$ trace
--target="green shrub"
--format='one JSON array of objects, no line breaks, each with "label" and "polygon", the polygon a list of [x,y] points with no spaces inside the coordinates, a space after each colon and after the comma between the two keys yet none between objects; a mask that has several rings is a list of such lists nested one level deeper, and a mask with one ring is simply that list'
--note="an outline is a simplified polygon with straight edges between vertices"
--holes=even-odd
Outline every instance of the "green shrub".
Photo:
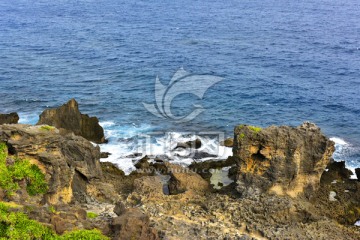
[{"label": "green shrub", "polygon": [[0,143],[0,163],[6,163],[7,151],[7,147],[5,143]]},{"label": "green shrub", "polygon": [[21,212],[11,212],[9,207],[5,202],[0,202],[0,239],[8,239],[21,240],[25,239],[30,240],[71,240],[75,239],[84,240],[109,240],[109,238],[103,235],[100,231],[96,229],[92,230],[79,230],[68,232],[61,236],[57,235],[49,228],[36,221],[29,219],[27,215]]},{"label": "green shrub", "polygon": [[12,195],[19,187],[17,182],[25,179],[27,183],[27,191],[30,195],[43,194],[47,192],[48,186],[45,180],[45,175],[41,171],[38,166],[32,164],[27,160],[16,159],[12,165],[7,165],[6,161],[7,155],[7,149],[6,144],[0,142],[0,187],[6,191],[8,195]]},{"label": "green shrub", "polygon": [[75,240],[73,239],[80,240],[108,240],[109,238],[103,235],[102,234],[99,230],[95,229],[91,230],[78,230],[66,233],[59,238],[59,240]]},{"label": "green shrub", "polygon": [[87,217],[90,219],[96,218],[98,215],[98,214],[91,212],[87,212]]},{"label": "green shrub", "polygon": [[16,240],[29,239],[55,239],[54,234],[50,228],[46,227],[39,223],[33,220],[28,219],[27,215],[21,212],[10,212],[9,210],[10,208],[4,203],[0,202],[0,238],[5,239],[12,239]]}]

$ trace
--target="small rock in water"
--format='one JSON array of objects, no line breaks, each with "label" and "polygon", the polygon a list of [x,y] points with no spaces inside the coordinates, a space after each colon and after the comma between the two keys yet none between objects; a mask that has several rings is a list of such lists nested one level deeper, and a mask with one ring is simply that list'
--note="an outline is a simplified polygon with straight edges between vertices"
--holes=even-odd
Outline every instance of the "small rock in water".
[{"label": "small rock in water", "polygon": [[100,154],[100,158],[108,158],[111,154],[112,153],[106,152],[101,152]]},{"label": "small rock in water", "polygon": [[19,117],[17,113],[13,112],[14,113],[6,114],[1,114],[0,112],[0,125],[3,124],[14,124],[18,123],[19,119]]},{"label": "small rock in water", "polygon": [[190,148],[197,149],[201,148],[202,144],[201,140],[200,139],[196,139],[192,141],[189,141],[182,143],[181,142],[177,144],[177,145],[174,150],[178,149],[179,148],[183,148],[185,149]]},{"label": "small rock in water", "polygon": [[233,139],[234,138],[228,138],[226,139],[219,144],[222,146],[229,147],[233,147],[234,142]]},{"label": "small rock in water", "polygon": [[134,154],[127,155],[126,158],[132,158],[141,157],[142,155],[142,153],[132,153]]},{"label": "small rock in water", "polygon": [[356,168],[355,171],[355,173],[357,177],[358,181],[360,181],[360,168]]}]

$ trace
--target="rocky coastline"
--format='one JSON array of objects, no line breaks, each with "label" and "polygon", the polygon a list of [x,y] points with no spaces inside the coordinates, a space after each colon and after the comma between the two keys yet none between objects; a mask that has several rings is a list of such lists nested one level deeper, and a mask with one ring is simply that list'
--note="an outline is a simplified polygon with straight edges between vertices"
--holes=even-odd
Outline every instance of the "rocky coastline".
[{"label": "rocky coastline", "polygon": [[[335,162],[332,158],[334,143],[325,136],[315,124],[306,122],[297,127],[281,126],[271,126],[265,129],[248,125],[239,125],[234,127],[234,137],[221,144],[232,147],[234,155],[225,160],[195,162],[188,167],[183,167],[161,159],[151,159],[147,155],[135,164],[137,170],[128,175],[106,160],[107,153],[101,153],[99,146],[93,143],[106,143],[104,132],[96,118],[80,113],[77,102],[73,99],[61,107],[43,111],[37,125],[18,124],[18,114],[0,115],[0,160],[4,163],[0,168],[0,196],[1,206],[8,206],[0,215],[0,237],[8,237],[13,223],[7,218],[12,214],[22,213],[50,231],[53,236],[67,236],[83,230],[83,239],[140,239],[144,240],[163,239],[360,239],[360,228],[354,225],[360,218],[360,170],[356,170],[359,179],[350,179],[351,171],[345,168],[345,162]],[[228,184],[214,183],[214,176],[225,169]],[[188,148],[201,146],[201,141],[181,143],[177,147]],[[42,235],[32,235],[26,231],[26,225],[24,232],[18,231],[29,239],[47,239]],[[24,160],[30,169],[36,169],[37,174],[16,168]],[[44,181],[41,189],[36,188],[35,182]],[[34,187],[36,192],[28,191]]]}]

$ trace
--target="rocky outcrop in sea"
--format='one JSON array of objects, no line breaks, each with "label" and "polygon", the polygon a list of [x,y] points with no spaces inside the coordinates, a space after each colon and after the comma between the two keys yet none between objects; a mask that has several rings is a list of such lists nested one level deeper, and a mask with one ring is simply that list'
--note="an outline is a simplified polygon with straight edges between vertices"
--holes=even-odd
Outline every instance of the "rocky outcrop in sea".
[{"label": "rocky outcrop in sea", "polygon": [[75,99],[71,99],[65,104],[57,108],[52,109],[48,109],[44,111],[40,114],[39,119],[37,125],[48,125],[53,126],[64,132],[72,132],[75,134],[83,137],[90,141],[97,143],[105,143],[104,129],[99,125],[98,117],[90,117],[86,114],[82,114],[79,110],[78,104]]},{"label": "rocky outcrop in sea", "polygon": [[18,114],[14,112],[15,113],[4,114],[0,114],[0,125],[5,124],[14,124],[18,123],[19,119],[19,118]]}]

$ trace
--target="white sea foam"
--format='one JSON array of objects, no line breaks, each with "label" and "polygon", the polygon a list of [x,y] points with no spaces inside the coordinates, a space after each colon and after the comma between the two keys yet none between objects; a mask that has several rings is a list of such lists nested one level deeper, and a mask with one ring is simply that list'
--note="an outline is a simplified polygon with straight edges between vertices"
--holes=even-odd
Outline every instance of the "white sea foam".
[{"label": "white sea foam", "polygon": [[346,167],[351,170],[353,174],[350,178],[353,179],[357,179],[355,172],[355,167],[353,163],[349,160],[349,158],[353,153],[356,150],[353,145],[341,138],[337,137],[331,137],[330,140],[332,140],[335,144],[335,151],[333,155],[335,161],[345,161]]},{"label": "white sea foam", "polygon": [[333,137],[329,139],[332,140],[334,142],[336,143],[334,144],[343,145],[348,145],[348,143],[344,140],[340,138],[336,137]]},{"label": "white sea foam", "polygon": [[102,121],[104,122],[99,122],[100,125],[104,128],[110,127],[115,125],[115,122],[111,121]]},{"label": "white sea foam", "polygon": [[[228,156],[232,156],[232,149],[227,147],[218,145],[220,141],[224,140],[222,134],[213,134],[215,133],[200,136],[193,133],[167,132],[152,132],[153,128],[148,125],[124,125],[120,126],[113,122],[101,122],[100,124],[104,127],[106,138],[110,141],[106,144],[100,144],[101,151],[112,153],[108,158],[101,160],[114,163],[127,174],[134,170],[135,170],[134,163],[146,155],[155,158],[153,157],[159,156],[165,159],[169,159],[171,162],[185,166],[189,165],[195,161],[204,161],[212,159],[226,159]],[[195,140],[199,138],[202,144],[201,148],[197,149],[197,152],[206,153],[200,160],[198,155],[195,160],[194,150],[181,148],[175,149],[178,143],[181,143]],[[133,157],[135,153],[137,157]]]}]

